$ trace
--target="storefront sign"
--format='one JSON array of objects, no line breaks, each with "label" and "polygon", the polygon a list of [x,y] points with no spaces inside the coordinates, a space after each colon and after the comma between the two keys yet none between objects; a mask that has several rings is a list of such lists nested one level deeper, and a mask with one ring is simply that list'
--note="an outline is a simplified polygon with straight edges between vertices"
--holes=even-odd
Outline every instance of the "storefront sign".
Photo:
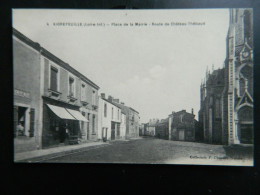
[{"label": "storefront sign", "polygon": [[16,89],[14,89],[14,95],[17,96],[28,98],[30,98],[30,93],[20,90]]}]

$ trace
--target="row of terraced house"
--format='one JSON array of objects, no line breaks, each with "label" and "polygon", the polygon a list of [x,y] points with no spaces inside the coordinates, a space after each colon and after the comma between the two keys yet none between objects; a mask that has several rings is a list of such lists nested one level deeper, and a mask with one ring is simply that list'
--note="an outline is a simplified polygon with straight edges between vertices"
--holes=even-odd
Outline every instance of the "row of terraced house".
[{"label": "row of terraced house", "polygon": [[14,140],[15,152],[19,152],[39,149],[83,142],[88,142],[101,140],[105,141],[110,140],[130,138],[139,136],[139,112],[125,105],[117,99],[115,99],[110,96],[106,99],[105,94],[99,95],[99,86],[65,62],[44,48],[38,43],[34,42],[17,30],[13,28],[13,52],[14,104],[13,108],[14,124]]}]

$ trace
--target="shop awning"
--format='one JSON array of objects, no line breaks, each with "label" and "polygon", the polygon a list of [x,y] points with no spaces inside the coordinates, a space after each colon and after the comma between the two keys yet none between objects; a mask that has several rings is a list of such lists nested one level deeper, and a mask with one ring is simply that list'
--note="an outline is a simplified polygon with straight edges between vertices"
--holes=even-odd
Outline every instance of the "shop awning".
[{"label": "shop awning", "polygon": [[86,122],[88,122],[88,120],[78,111],[66,108],[67,111],[74,117],[78,120]]},{"label": "shop awning", "polygon": [[76,120],[65,108],[52,105],[48,104],[47,105],[55,114],[56,115],[60,118],[65,119]]}]

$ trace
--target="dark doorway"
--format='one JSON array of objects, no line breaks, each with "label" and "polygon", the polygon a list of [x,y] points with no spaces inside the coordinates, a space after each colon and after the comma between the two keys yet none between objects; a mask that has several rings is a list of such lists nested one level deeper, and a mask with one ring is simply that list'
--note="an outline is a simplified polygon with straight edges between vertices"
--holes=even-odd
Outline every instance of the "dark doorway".
[{"label": "dark doorway", "polygon": [[112,122],[111,125],[111,140],[115,140],[115,123]]},{"label": "dark doorway", "polygon": [[253,142],[253,125],[251,124],[240,124],[240,142],[246,144],[252,144]]}]

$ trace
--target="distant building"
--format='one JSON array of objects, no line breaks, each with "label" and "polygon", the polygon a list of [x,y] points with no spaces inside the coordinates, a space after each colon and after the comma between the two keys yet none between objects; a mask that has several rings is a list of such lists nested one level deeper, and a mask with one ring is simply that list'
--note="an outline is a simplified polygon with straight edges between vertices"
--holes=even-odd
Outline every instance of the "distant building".
[{"label": "distant building", "polygon": [[159,119],[150,119],[150,120],[147,125],[146,128],[146,135],[153,136],[155,136],[156,132],[155,134],[155,129],[156,125],[159,121]]},{"label": "distant building", "polygon": [[112,102],[108,101],[105,97],[105,94],[102,93],[100,98],[99,96],[99,112],[98,133],[98,137],[99,139],[112,140],[125,138],[126,132],[126,117],[124,113],[122,113],[121,108]]},{"label": "distant building", "polygon": [[192,110],[192,113],[189,113],[185,111],[187,110],[183,110],[178,112],[173,112],[173,113],[169,115],[169,136],[170,134],[169,138],[170,140],[181,141],[195,141],[196,122],[195,117]]},{"label": "distant building", "polygon": [[169,137],[169,118],[165,118],[167,119],[163,119],[159,121],[155,124],[155,137],[162,139],[167,139],[168,141]]},{"label": "distant building", "polygon": [[134,138],[139,137],[139,120],[140,122],[139,112],[128,106],[126,106],[122,101],[120,104],[119,99],[115,99],[111,96],[108,96],[108,101],[111,102],[120,108],[121,108],[122,112],[126,115],[126,138]]},{"label": "distant building", "polygon": [[143,123],[142,122],[139,126],[139,136],[144,136],[145,134],[145,124]]}]

